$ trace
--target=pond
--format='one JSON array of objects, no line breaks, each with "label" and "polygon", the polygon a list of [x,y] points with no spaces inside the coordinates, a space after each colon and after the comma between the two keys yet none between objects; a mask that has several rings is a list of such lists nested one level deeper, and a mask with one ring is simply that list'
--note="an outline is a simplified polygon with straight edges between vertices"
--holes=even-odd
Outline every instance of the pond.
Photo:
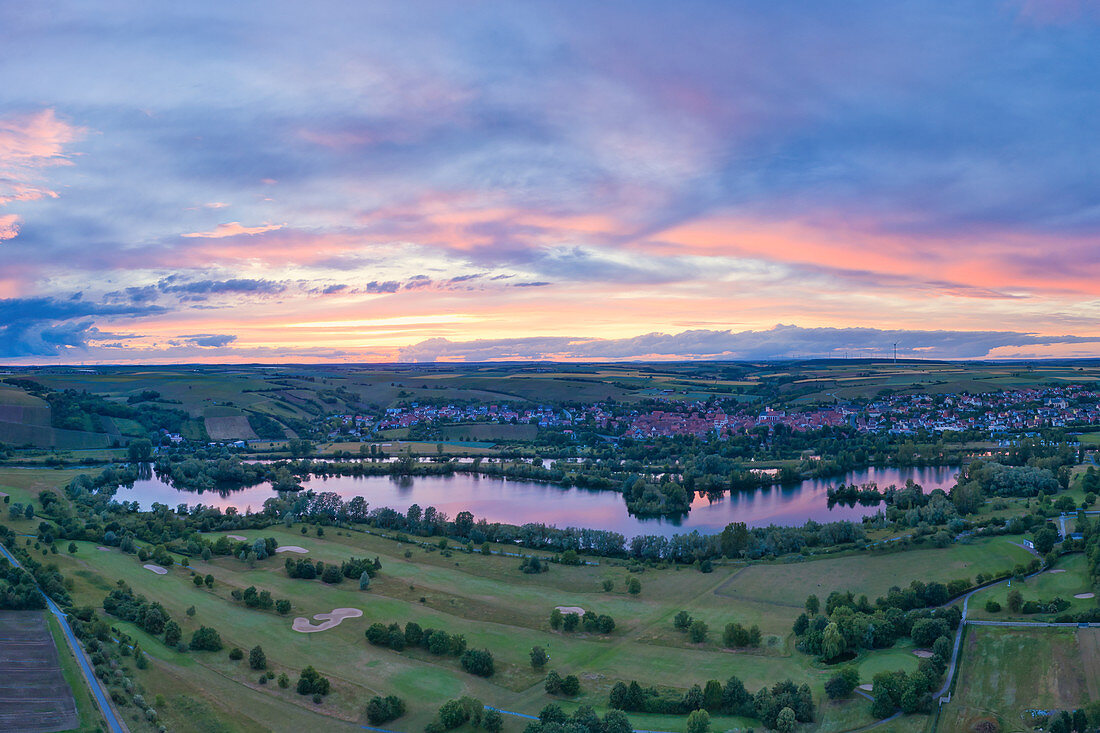
[{"label": "pond", "polygon": [[[931,467],[923,468],[869,468],[832,479],[814,479],[787,486],[764,488],[720,497],[713,501],[697,495],[688,516],[680,519],[632,517],[627,511],[622,496],[615,492],[562,487],[539,482],[499,479],[462,473],[449,476],[409,477],[367,476],[333,476],[303,481],[303,488],[339,493],[345,500],[362,495],[372,508],[388,507],[403,512],[411,505],[434,506],[453,519],[458,512],[468,510],[478,519],[520,525],[533,521],[561,527],[584,527],[614,531],[629,537],[640,535],[671,535],[696,530],[705,534],[720,532],[729,522],[741,521],[751,526],[800,525],[811,519],[820,522],[856,520],[875,513],[881,506],[827,506],[826,489],[837,484],[876,482],[881,489],[891,484],[902,486],[910,477],[927,491],[937,488],[949,489],[955,482],[958,467]],[[196,493],[177,490],[155,477],[137,481],[132,488],[120,488],[115,498],[120,501],[136,501],[146,510],[154,501],[174,507],[182,503],[259,511],[272,492],[267,484],[236,491]]]}]

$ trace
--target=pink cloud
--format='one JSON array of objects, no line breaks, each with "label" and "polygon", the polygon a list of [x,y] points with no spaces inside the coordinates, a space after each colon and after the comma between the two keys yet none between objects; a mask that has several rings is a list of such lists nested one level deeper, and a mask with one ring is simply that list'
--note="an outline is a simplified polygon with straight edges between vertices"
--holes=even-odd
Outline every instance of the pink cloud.
[{"label": "pink cloud", "polygon": [[[64,147],[84,135],[84,130],[58,119],[53,109],[46,109],[36,113],[0,118],[0,206],[16,201],[30,201],[46,198],[57,198],[58,193],[39,184],[40,169],[51,166],[71,164]],[[14,224],[9,223],[9,232]]]},{"label": "pink cloud", "polygon": [[247,227],[238,222],[228,222],[217,226],[214,230],[205,232],[195,232],[183,234],[184,238],[200,238],[217,239],[242,235],[255,235],[278,230],[282,228],[284,224],[266,224],[254,227]]},{"label": "pink cloud", "polygon": [[18,235],[19,228],[18,225],[18,217],[15,215],[4,215],[0,217],[0,241],[2,241],[14,238]]}]

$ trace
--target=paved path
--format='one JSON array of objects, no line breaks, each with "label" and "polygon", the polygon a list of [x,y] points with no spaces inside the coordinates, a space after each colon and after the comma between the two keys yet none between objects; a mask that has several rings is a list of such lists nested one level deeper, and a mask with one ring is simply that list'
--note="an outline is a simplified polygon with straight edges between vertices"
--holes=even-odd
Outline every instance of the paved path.
[{"label": "paved path", "polygon": [[[86,681],[94,696],[100,709],[106,720],[111,733],[128,733],[128,729],[116,715],[108,700],[104,689],[94,674],[90,663],[83,649],[76,638],[67,620],[67,616],[57,604],[43,592],[49,610],[57,619],[67,640],[71,650],[79,664]],[[5,546],[0,545],[0,552],[17,567],[22,567],[18,561]]]}]

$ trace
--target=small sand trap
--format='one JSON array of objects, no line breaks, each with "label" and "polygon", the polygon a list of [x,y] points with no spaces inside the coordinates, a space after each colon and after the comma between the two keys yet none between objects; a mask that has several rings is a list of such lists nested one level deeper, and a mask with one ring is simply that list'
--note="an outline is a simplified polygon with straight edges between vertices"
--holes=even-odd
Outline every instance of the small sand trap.
[{"label": "small sand trap", "polygon": [[1082,593],[1074,595],[1074,599],[1091,599],[1095,597],[1094,593],[1088,592],[1090,593]]},{"label": "small sand trap", "polygon": [[247,541],[248,538],[244,536],[233,534],[227,534],[226,537],[233,540],[242,541]]},{"label": "small sand trap", "polygon": [[866,683],[858,686],[858,690],[859,689],[866,692],[871,692],[873,689],[873,685],[870,683]]},{"label": "small sand trap", "polygon": [[344,619],[361,617],[363,613],[360,609],[352,608],[336,608],[330,613],[315,614],[312,618],[323,623],[319,625],[313,625],[308,618],[302,617],[295,618],[292,625],[294,631],[302,633],[310,633],[323,631],[333,628],[341,623]]},{"label": "small sand trap", "polygon": [[96,550],[103,551],[110,551],[111,548],[104,546],[97,546]]},{"label": "small sand trap", "polygon": [[1056,573],[1063,573],[1067,571],[1064,569],[1053,569],[1048,571],[1048,572],[1053,574]]},{"label": "small sand trap", "polygon": [[161,566],[153,564],[146,564],[142,567],[153,572],[159,575],[163,575],[168,573],[167,569]]},{"label": "small sand trap", "polygon": [[928,650],[922,649],[918,649],[911,652],[916,656],[923,659],[930,658],[934,656],[932,652]]},{"label": "small sand trap", "polygon": [[559,606],[555,608],[563,614],[572,614],[584,616],[585,611],[583,608],[579,607],[567,606]]},{"label": "small sand trap", "polygon": [[276,548],[276,553],[290,552],[295,553],[303,554],[308,553],[308,550],[299,546],[288,545]]}]

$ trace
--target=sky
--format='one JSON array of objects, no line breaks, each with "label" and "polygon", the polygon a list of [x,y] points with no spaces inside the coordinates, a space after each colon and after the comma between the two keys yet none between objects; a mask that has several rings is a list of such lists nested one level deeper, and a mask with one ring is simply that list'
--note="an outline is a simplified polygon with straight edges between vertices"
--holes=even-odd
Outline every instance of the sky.
[{"label": "sky", "polygon": [[213,362],[750,359],[893,355],[935,358],[1023,358],[1100,355],[1100,11],[1084,0],[870,0],[614,2],[114,2],[0,3],[0,364]]}]

